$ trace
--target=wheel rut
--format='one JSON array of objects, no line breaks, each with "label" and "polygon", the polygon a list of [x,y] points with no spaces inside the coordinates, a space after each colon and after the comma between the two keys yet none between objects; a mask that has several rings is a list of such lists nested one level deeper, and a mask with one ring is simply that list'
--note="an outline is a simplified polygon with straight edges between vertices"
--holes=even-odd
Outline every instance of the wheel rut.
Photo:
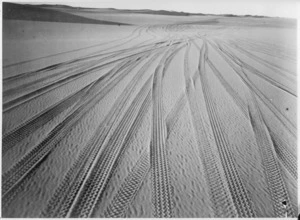
[{"label": "wheel rut", "polygon": [[43,140],[14,165],[9,171],[2,175],[2,197],[6,202],[6,198],[8,199],[13,192],[24,184],[23,180],[26,180],[26,176],[35,171],[40,164],[40,162],[46,158],[55,148],[62,138],[66,136],[72,127],[79,123],[81,118],[88,113],[90,109],[102,100],[103,97],[135,67],[139,62],[135,63],[135,64],[118,75],[99,92],[92,96],[88,99],[84,99],[76,109],[75,107],[66,118],[56,126],[51,131],[44,140]]},{"label": "wheel rut", "polygon": [[255,211],[247,190],[244,184],[236,167],[234,157],[230,149],[230,145],[227,136],[226,136],[216,109],[214,99],[210,90],[208,81],[207,76],[205,70],[205,63],[207,59],[207,45],[205,41],[200,54],[199,71],[200,75],[200,79],[209,117],[218,150],[228,184],[235,206],[240,217],[256,217]]},{"label": "wheel rut", "polygon": [[[249,112],[251,124],[255,135],[257,144],[259,148],[263,164],[264,170],[268,184],[268,188],[270,192],[273,202],[274,213],[276,217],[284,217],[287,210],[288,217],[297,217],[292,207],[286,187],[283,179],[278,161],[274,147],[271,138],[265,125],[261,114],[255,97],[252,91],[249,98]],[[286,201],[287,205],[286,204],[287,208],[285,209],[282,204],[283,201]]]},{"label": "wheel rut", "polygon": [[272,111],[275,116],[290,133],[292,135],[295,137],[297,136],[296,133],[296,128],[294,124],[276,108],[272,102],[250,81],[246,74],[243,70],[243,65],[240,63],[238,58],[233,55],[229,55],[228,50],[227,52],[222,49],[222,46],[218,45],[218,46],[214,45],[211,41],[208,41],[211,46],[217,51],[219,52],[219,53],[229,65],[233,68],[236,73],[242,80],[249,89],[253,91],[260,100]]},{"label": "wheel rut", "polygon": [[[87,146],[84,147],[84,149],[74,165],[72,167],[67,174],[63,183],[62,183],[49,203],[49,206],[45,212],[43,216],[54,217],[59,217],[57,216],[65,217],[67,214],[74,199],[74,196],[69,199],[70,201],[66,200],[65,197],[70,197],[68,191],[72,190],[74,193],[72,194],[78,194],[79,187],[81,186],[83,180],[86,176],[89,170],[91,165],[95,160],[96,155],[101,153],[99,147],[100,146],[104,146],[107,141],[107,137],[109,133],[113,126],[117,126],[116,124],[121,116],[122,111],[128,101],[131,94],[139,84],[139,82],[145,74],[147,69],[157,57],[153,56],[145,65],[144,65],[127,86],[122,94],[115,103],[112,109],[106,117],[104,121],[100,124],[93,137],[89,142]],[[66,208],[62,208],[64,203],[65,203]],[[61,209],[61,211],[56,211],[56,209]],[[70,181],[72,183],[70,186]],[[105,147],[101,147],[102,149]],[[62,200],[59,202],[57,201]]]},{"label": "wheel rut", "polygon": [[146,178],[148,173],[150,172],[150,154],[149,150],[146,150],[139,159],[129,174],[125,179],[112,201],[108,206],[105,212],[105,216],[106,218],[119,217],[123,217],[123,219],[126,215],[126,212],[129,206],[132,202]]},{"label": "wheel rut", "polygon": [[172,199],[172,193],[171,189],[168,159],[166,149],[165,140],[166,142],[165,135],[166,135],[164,119],[162,108],[162,79],[164,67],[163,65],[167,58],[167,52],[157,67],[154,74],[153,85],[152,92],[153,102],[152,135],[150,151],[151,170],[152,186],[153,192],[152,197],[154,209],[154,217],[172,217],[173,208]]},{"label": "wheel rut", "polygon": [[205,177],[210,194],[210,200],[216,217],[237,217],[238,215],[237,210],[234,204],[230,189],[226,180],[225,173],[220,163],[220,159],[218,153],[214,150],[209,141],[207,132],[203,126],[205,124],[203,117],[202,112],[197,102],[197,98],[195,90],[193,86],[192,80],[188,73],[189,69],[188,56],[189,46],[187,46],[185,59],[184,62],[185,68],[184,76],[185,74],[186,93],[188,98],[188,102],[192,118],[195,136],[200,154],[200,160],[204,168],[203,169],[205,173]]}]

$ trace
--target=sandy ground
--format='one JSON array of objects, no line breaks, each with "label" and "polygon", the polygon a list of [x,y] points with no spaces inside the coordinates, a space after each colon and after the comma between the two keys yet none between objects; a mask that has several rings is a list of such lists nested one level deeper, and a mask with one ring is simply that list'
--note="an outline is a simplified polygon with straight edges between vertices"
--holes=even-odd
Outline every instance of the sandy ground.
[{"label": "sandy ground", "polygon": [[[132,25],[111,25],[19,20],[3,20],[3,98],[2,183],[2,217],[280,217],[297,215],[297,198],[296,115],[297,111],[296,58],[296,30],[286,19],[272,18],[234,18],[218,16],[190,16],[156,15],[137,13],[113,13],[109,10],[77,10],[52,7],[52,9],[91,19],[127,23]],[[288,202],[286,208],[281,202]]]}]

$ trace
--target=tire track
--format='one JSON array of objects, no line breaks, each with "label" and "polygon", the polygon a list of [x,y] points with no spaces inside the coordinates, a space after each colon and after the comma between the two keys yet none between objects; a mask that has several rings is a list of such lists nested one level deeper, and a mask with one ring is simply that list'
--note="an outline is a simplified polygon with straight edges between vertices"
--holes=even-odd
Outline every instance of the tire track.
[{"label": "tire track", "polygon": [[168,138],[171,132],[179,119],[180,115],[183,110],[185,105],[186,105],[187,101],[186,94],[184,93],[182,93],[176,102],[171,110],[168,114],[165,119],[167,131],[167,138]]},{"label": "tire track", "polygon": [[[253,131],[255,135],[257,144],[259,148],[267,181],[270,194],[273,201],[273,206],[276,217],[284,217],[287,210],[288,216],[292,217],[296,217],[295,213],[292,207],[280,169],[272,142],[271,138],[268,133],[267,129],[265,125],[257,102],[253,93],[250,90],[251,94],[251,98],[249,98],[249,115]],[[283,200],[287,202],[287,208],[285,209],[282,204]]]},{"label": "tire track", "polygon": [[273,104],[249,79],[243,70],[243,65],[240,63],[238,58],[228,52],[229,51],[225,52],[221,45],[216,46],[210,41],[208,41],[211,46],[220,54],[229,65],[233,68],[236,73],[242,80],[249,89],[253,91],[268,108],[272,111],[274,115],[282,124],[289,132],[293,137],[297,137],[296,131],[297,129],[296,128],[291,121],[280,112]]},{"label": "tire track", "polygon": [[[287,143],[270,129],[264,121],[264,123],[265,125],[271,138],[277,157],[279,158],[285,167],[293,177],[296,181],[297,179],[298,174],[297,171],[297,159],[295,155],[290,152],[289,148]],[[262,115],[262,119],[264,120],[263,117]]]},{"label": "tire track", "polygon": [[165,62],[164,69],[162,77],[163,80],[166,71],[169,67],[171,62],[179,51],[184,47],[184,46],[185,45],[181,46],[174,50],[171,54],[166,60]]},{"label": "tire track", "polygon": [[[41,75],[42,73],[51,71],[52,70],[56,70],[63,69],[60,71],[54,73],[50,75],[47,75],[32,82],[26,84],[22,84],[22,88],[37,84],[39,82],[47,80],[63,74],[67,71],[74,71],[73,75],[74,74],[79,71],[83,71],[87,68],[104,63],[121,55],[128,53],[130,53],[126,55],[132,55],[132,53],[136,53],[140,50],[143,51],[147,49],[153,49],[153,46],[158,46],[154,43],[149,43],[149,44],[138,46],[137,45],[127,49],[123,49],[111,52],[103,53],[94,55],[90,55],[83,57],[77,58],[70,61],[67,61],[51,65],[38,70],[32,71],[25,73],[24,72],[25,76],[21,77],[11,77],[8,79],[4,79],[5,85],[9,84],[14,83],[13,78],[14,80],[19,79],[26,78],[30,77],[33,73]],[[94,60],[97,58],[101,57],[106,56],[100,59]],[[15,90],[18,88],[14,88],[10,90]],[[8,90],[4,92],[9,92]]]},{"label": "tire track", "polygon": [[188,59],[189,61],[189,53],[191,46],[190,42],[187,39],[186,41],[186,49],[184,57],[184,76],[186,85],[187,93],[189,93],[190,89],[194,89],[194,83],[191,82],[193,82],[191,78],[190,77],[190,71],[189,67],[188,63],[189,65]]},{"label": "tire track", "polygon": [[[291,95],[295,97],[297,97],[296,91],[293,90],[281,83],[277,81],[266,75],[254,67],[249,65],[246,63],[240,60],[238,60],[242,63],[243,67],[247,69],[252,73],[258,76],[266,81],[272,85]],[[290,81],[294,83],[295,79],[289,78]],[[242,53],[248,53],[247,51],[245,52],[244,49]],[[278,73],[282,75],[282,73],[281,72],[277,72]],[[260,63],[264,65],[263,62],[258,62]],[[243,50],[239,48],[238,48],[238,50]],[[246,55],[249,57],[250,57],[250,55]],[[255,59],[258,63],[257,59],[259,58]],[[276,71],[275,71],[272,69],[275,73]],[[223,45],[224,47],[224,44]],[[271,69],[270,67],[269,68]]]},{"label": "tire track", "polygon": [[33,133],[42,126],[48,122],[68,108],[78,101],[83,94],[89,87],[91,85],[88,85],[83,88],[76,92],[76,93],[69,96],[51,106],[33,117],[24,123],[23,123],[8,133],[3,135],[4,136],[2,140],[2,153],[4,154],[9,150],[16,144]]},{"label": "tire track", "polygon": [[108,63],[95,67],[90,68],[82,72],[77,73],[73,75],[67,76],[63,78],[53,82],[51,82],[47,84],[42,87],[28,93],[20,96],[3,104],[3,112],[6,112],[11,110],[21,105],[41,96],[48,92],[52,91],[69,83],[87,75],[95,72],[110,66],[114,64],[113,61],[112,63]]},{"label": "tire track", "polygon": [[[279,158],[283,163],[294,178],[297,179],[297,172],[296,159],[291,153],[288,149],[287,144],[286,142],[285,142],[273,132],[271,130],[269,127],[267,127],[273,142],[274,146],[274,147]],[[215,74],[219,79],[227,91],[231,96],[243,113],[244,116],[248,119],[249,119],[248,107],[246,107],[246,105],[239,95],[234,91],[230,84],[229,85],[214,66],[212,62],[208,58],[206,62],[208,63]],[[231,92],[228,91],[233,91]]]},{"label": "tire track", "polygon": [[224,168],[225,174],[234,203],[237,209],[238,213],[240,217],[255,217],[255,210],[253,209],[253,205],[246,188],[243,182],[235,165],[234,157],[229,149],[229,142],[226,136],[219,117],[215,108],[212,94],[208,85],[209,85],[205,70],[205,62],[207,59],[207,45],[205,41],[200,54],[199,71],[200,75],[200,79],[209,117],[212,127],[213,132],[218,149],[220,156],[221,162]]},{"label": "tire track", "polygon": [[195,136],[199,149],[200,155],[200,160],[204,168],[205,176],[210,193],[210,200],[214,211],[215,217],[237,217],[238,214],[233,202],[233,200],[226,180],[224,175],[224,171],[222,167],[219,162],[220,160],[218,155],[213,151],[212,147],[209,142],[207,132],[203,126],[205,124],[201,112],[202,111],[197,102],[195,91],[191,82],[192,79],[189,76],[188,60],[188,56],[189,46],[187,46],[186,51],[184,62],[184,71],[186,88],[186,92],[191,113],[192,119],[192,123],[194,128]]},{"label": "tire track", "polygon": [[[154,50],[161,49],[158,47],[155,48],[136,53],[135,54],[116,59],[117,60],[110,61],[104,64],[101,64],[90,68],[84,71],[68,76],[64,77],[53,82],[51,82],[38,89],[37,89],[26,94],[9,101],[5,103],[3,103],[3,111],[5,112],[22,104],[40,96],[55,89],[73,81],[100,70],[106,67],[114,64],[117,62],[122,61],[125,59],[134,59],[134,58],[148,53]],[[7,96],[7,93],[2,95]]]},{"label": "tire track", "polygon": [[139,82],[146,73],[146,71],[155,59],[157,59],[156,54],[155,54],[139,71],[132,80],[126,87],[123,93],[113,105],[112,109],[106,117],[104,121],[100,124],[95,133],[93,137],[85,147],[81,154],[67,174],[52,198],[49,203],[47,209],[44,211],[43,216],[48,217],[65,217],[67,214],[83,181],[87,174],[87,173],[97,154],[103,147],[100,148],[99,146],[103,146],[106,139],[113,126],[116,126],[117,121],[121,116],[122,111],[125,107],[128,102],[129,98],[132,93],[136,88]]},{"label": "tire track", "polygon": [[[17,79],[23,77],[29,77],[35,74],[40,72],[40,71],[54,70],[57,68],[62,67],[67,64],[75,63],[79,61],[89,60],[90,58],[94,58],[99,56],[111,54],[119,51],[113,51],[103,54],[98,54],[98,52],[96,52],[90,55],[85,56],[80,58],[76,58],[72,60],[54,64],[47,67],[44,67],[40,69],[23,73],[9,77],[7,77],[4,79],[2,79],[6,82],[10,82],[12,80]],[[122,43],[115,45],[103,50],[101,50],[101,52],[116,48],[120,46],[121,45],[127,44],[127,43],[132,41],[140,36],[142,31],[141,27],[138,27],[137,29],[133,31],[133,33],[129,36],[127,37],[130,39]],[[137,36],[133,37],[136,33],[138,31]],[[35,61],[33,60],[31,61],[27,61],[30,62]],[[107,43],[103,43],[101,45],[105,44]],[[131,50],[129,49],[124,49],[127,50]]]},{"label": "tire track", "polygon": [[[274,63],[272,63],[260,57],[259,57],[252,53],[246,50],[239,46],[235,43],[231,42],[230,45],[234,47],[240,51],[240,52],[244,54],[263,65],[265,65],[267,66],[274,71],[280,74],[286,75],[287,74],[283,74],[281,71],[284,71],[284,72],[294,76],[296,74],[289,70],[284,68],[283,67],[278,65]],[[278,70],[282,70],[280,71]]]},{"label": "tire track", "polygon": [[169,167],[167,155],[165,145],[165,127],[163,118],[162,103],[162,77],[164,68],[163,64],[167,58],[167,52],[165,56],[157,67],[154,74],[152,93],[153,91],[153,106],[152,135],[150,151],[150,155],[151,159],[150,162],[152,167],[151,172],[153,192],[153,196],[152,200],[154,208],[154,217],[172,217],[173,212],[172,195],[170,180]]},{"label": "tire track", "polygon": [[79,192],[75,198],[67,217],[91,217],[95,206],[103,191],[111,175],[112,169],[120,154],[124,149],[123,147],[127,140],[128,133],[135,120],[147,105],[145,104],[151,99],[150,86],[152,80],[152,76],[146,83],[139,93],[136,97],[132,104],[126,112],[119,125],[106,145],[102,153],[96,157],[91,167],[88,172],[87,177],[84,181],[81,188],[80,187]]},{"label": "tire track", "polygon": [[58,124],[47,136],[42,142],[35,147],[12,167],[11,169],[2,176],[2,201],[8,201],[10,196],[19,188],[26,182],[28,175],[36,170],[40,164],[40,162],[52,152],[60,141],[63,138],[67,135],[71,128],[77,124],[84,115],[94,106],[102,100],[102,98],[136,66],[142,61],[134,63],[134,65],[127,69],[121,74],[118,75],[98,93],[88,99],[84,99],[77,108],[73,109],[73,111],[67,116],[65,120]]},{"label": "tire track", "polygon": [[[97,44],[90,46],[73,50],[68,51],[59,53],[46,56],[37,58],[35,59],[28,60],[16,63],[10,64],[4,66],[2,67],[6,68],[31,62],[47,58],[52,57],[63,54],[75,52],[97,47],[108,44],[113,43],[118,41],[127,40],[128,37],[129,39],[142,27],[137,27],[133,32],[126,37],[121,39],[118,39],[103,43]],[[114,48],[118,46],[114,45],[114,46],[110,48],[108,49]],[[124,43],[125,42],[121,43],[124,44]],[[135,39],[134,37],[133,39]]]},{"label": "tire track", "polygon": [[[32,81],[26,82],[22,82],[26,80],[27,80],[28,77],[27,77],[21,81],[20,79],[20,81],[22,84],[15,86],[15,81],[5,83],[11,88],[6,89],[5,87],[3,92],[4,96],[13,96],[18,94],[27,90],[33,89],[33,88],[41,83],[45,84],[49,80],[53,78],[54,80],[52,81],[57,81],[66,77],[86,70],[102,62],[101,61],[100,59],[99,61],[87,62],[86,63],[77,61],[79,62],[72,63],[67,66],[64,68],[60,68],[61,70],[56,72],[56,71],[51,74],[46,75],[42,77],[36,78],[35,77]],[[56,70],[50,66],[48,68],[47,66],[47,71]],[[42,72],[38,72],[36,73],[42,74]],[[105,59],[101,59],[104,60],[105,62]],[[59,75],[59,78],[55,78],[58,77]]]},{"label": "tire track", "polygon": [[231,96],[233,100],[240,109],[243,114],[247,119],[248,117],[248,109],[245,103],[235,90],[231,87],[229,83],[224,79],[222,75],[214,65],[209,58],[206,61],[206,62],[210,67],[215,75],[219,80],[220,82],[223,86],[229,95]]},{"label": "tire track", "polygon": [[146,178],[146,177],[150,170],[150,155],[147,149],[139,159],[129,174],[125,179],[122,184],[112,201],[108,206],[105,212],[105,217],[108,218],[120,218],[120,217],[124,218],[126,214],[127,209],[134,199],[137,193],[141,187]]},{"label": "tire track", "polygon": [[[278,217],[285,216],[282,200],[287,200],[289,217],[295,215],[283,177],[280,172],[281,164],[297,180],[296,158],[287,142],[274,127],[268,127],[268,122],[264,120],[257,98],[261,100],[285,127],[289,133],[296,137],[296,125],[260,91],[246,74],[255,74],[283,91],[296,97],[295,91],[239,59],[232,51],[237,44],[229,38],[228,45],[221,41],[208,41],[234,70],[249,89],[252,96],[245,101],[239,94],[213,62],[207,58],[207,42],[199,49],[200,57],[198,70],[192,74],[189,68],[189,51],[194,39],[199,38],[193,29],[198,28],[202,32],[201,25],[171,25],[153,25],[144,30],[144,26],[135,29],[128,38],[115,40],[115,45],[103,51],[119,50],[105,53],[96,48],[93,53],[78,58],[48,66],[35,71],[30,71],[3,79],[15,86],[15,90],[8,87],[2,111],[6,112],[38,98],[47,93],[83,77],[85,73],[77,78],[73,76],[84,72],[88,74],[98,69],[109,67],[104,73],[88,81],[88,85],[70,94],[8,131],[3,138],[3,153],[13,149],[12,147],[64,111],[68,110],[66,118],[54,124],[46,137],[29,151],[2,176],[3,181],[2,208],[8,207],[16,197],[20,198],[29,182],[40,170],[40,166],[55,149],[58,144],[108,93],[140,64],[145,62],[118,97],[111,109],[96,129],[90,140],[82,146],[78,156],[58,186],[41,215],[43,217],[92,217],[99,206],[99,201],[106,202],[103,196],[111,182],[127,149],[152,104],[152,139],[150,148],[143,153],[115,193],[103,214],[107,217],[125,217],[129,206],[137,194],[149,171],[151,171],[152,183],[152,201],[155,217],[173,217],[173,207],[172,186],[169,175],[168,157],[165,147],[165,142],[174,128],[186,103],[189,104],[194,132],[200,154],[199,161],[203,166],[206,184],[209,189],[210,202],[216,217],[251,217],[255,216],[251,200],[240,176],[223,125],[214,95],[208,83],[209,79],[204,65],[208,64],[213,73],[243,114],[251,123],[260,152],[264,165],[269,190],[273,200],[274,211]],[[164,76],[173,59],[184,46],[187,44],[184,59],[185,93],[181,94],[166,117],[163,113],[162,90]],[[140,37],[146,32],[153,37],[144,38],[130,48],[121,50],[117,47],[129,43]],[[152,75],[148,70],[150,65],[162,55],[163,58]],[[37,76],[43,74],[40,78],[29,78],[20,86],[22,78]],[[222,30],[215,31],[213,27],[209,34],[224,34]],[[273,67],[278,73],[284,70],[277,65]],[[266,47],[258,48],[266,52],[273,52]],[[268,60],[259,61],[268,67]],[[8,64],[5,68],[24,63]],[[144,84],[146,71],[149,78]],[[111,56],[112,64],[107,60],[107,56]],[[211,132],[215,139],[210,142]],[[91,50],[81,50],[86,54]],[[252,50],[251,54],[259,58]],[[42,56],[36,60],[47,58]],[[279,55],[284,55],[284,49]],[[200,77],[200,83],[195,81]],[[142,51],[136,55],[137,50]],[[133,94],[139,93],[133,98]]]},{"label": "tire track", "polygon": [[[248,112],[248,108],[244,101],[240,96],[225,79],[222,75],[220,71],[216,68],[212,61],[207,57],[206,62],[210,67],[211,69],[214,74],[218,79],[223,86],[223,87],[227,92],[235,103],[240,109],[244,116],[248,119],[249,114]],[[193,44],[197,47],[200,52],[201,50],[201,49],[197,44],[193,42]]]},{"label": "tire track", "polygon": [[[283,140],[274,133],[268,128],[271,137],[277,154],[280,160],[282,160],[283,164],[285,165],[287,169],[292,175],[296,180],[297,178],[297,173],[296,158],[292,155],[288,149],[287,144],[283,142]],[[239,107],[246,118],[249,119],[249,115],[247,106],[246,105],[242,99],[236,93],[235,98],[232,99],[236,102],[236,103],[238,107]],[[228,90],[233,90],[231,91],[235,92],[230,85],[226,82],[223,85],[226,83],[228,88]],[[214,70],[211,62],[208,58],[207,62],[213,70]],[[227,91],[230,95],[232,93],[228,91]],[[215,72],[215,74],[221,74],[216,72]],[[234,97],[233,95],[230,96]]]},{"label": "tire track", "polygon": [[[270,48],[266,48],[266,44],[268,43],[264,42],[263,45],[261,42],[257,43],[253,42],[253,40],[245,40],[239,39],[241,40],[236,40],[237,43],[241,44],[245,47],[252,51],[259,52],[257,53],[265,54],[271,56],[280,58],[285,60],[286,59],[290,60],[288,61],[296,62],[295,56],[296,58],[296,52],[295,54],[291,53],[285,53],[287,52],[283,50],[278,47],[275,47],[271,48],[272,46],[268,45]],[[281,66],[280,68],[282,68]],[[295,74],[294,75],[295,77]]]},{"label": "tire track", "polygon": [[[78,91],[70,95],[57,103],[54,104],[31,118],[27,121],[21,124],[7,134],[5,134],[3,140],[4,152],[14,145],[19,141],[23,139],[28,135],[32,133],[40,127],[46,123],[51,120],[70,106],[71,106],[79,100],[86,99],[92,96],[97,92],[99,92],[104,88],[107,83],[111,83],[110,79],[111,80],[121,69],[129,67],[132,62],[128,61],[125,61],[117,65],[112,69],[105,74]],[[76,106],[73,107],[76,108]]]}]

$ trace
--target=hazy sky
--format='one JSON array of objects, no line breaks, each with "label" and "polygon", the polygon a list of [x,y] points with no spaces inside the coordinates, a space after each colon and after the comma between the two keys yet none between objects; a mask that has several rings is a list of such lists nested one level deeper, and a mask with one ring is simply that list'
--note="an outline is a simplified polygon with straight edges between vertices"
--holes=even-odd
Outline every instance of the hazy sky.
[{"label": "hazy sky", "polygon": [[[290,17],[297,18],[297,3],[299,5],[296,0],[87,0],[83,1],[83,0],[50,1],[32,0],[32,2],[63,4],[66,4],[74,6],[88,7],[107,8],[109,7],[121,9],[147,9],[162,10],[160,9],[179,11],[199,13],[226,14],[236,14],[243,15],[247,14],[256,15],[262,15],[284,17]],[[20,0],[17,2],[28,2],[28,0]]]}]

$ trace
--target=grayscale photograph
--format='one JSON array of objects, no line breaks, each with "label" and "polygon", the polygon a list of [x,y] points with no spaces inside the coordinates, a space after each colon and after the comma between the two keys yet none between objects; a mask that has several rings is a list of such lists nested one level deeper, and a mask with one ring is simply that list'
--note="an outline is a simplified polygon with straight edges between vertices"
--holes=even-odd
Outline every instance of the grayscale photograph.
[{"label": "grayscale photograph", "polygon": [[297,161],[297,7],[297,0],[107,0],[30,1],[2,2],[2,114],[1,217],[6,218],[294,218],[298,216]]}]

